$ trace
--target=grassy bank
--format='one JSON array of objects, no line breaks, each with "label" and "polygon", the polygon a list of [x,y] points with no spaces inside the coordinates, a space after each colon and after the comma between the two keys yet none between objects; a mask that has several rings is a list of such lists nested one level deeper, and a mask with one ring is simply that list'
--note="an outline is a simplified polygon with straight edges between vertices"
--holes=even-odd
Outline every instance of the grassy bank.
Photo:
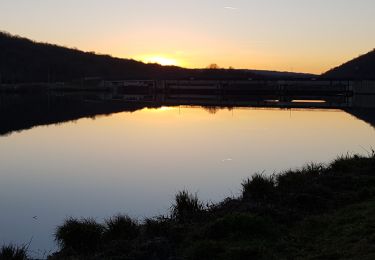
[{"label": "grassy bank", "polygon": [[301,169],[283,172],[273,176],[255,175],[242,183],[242,195],[238,198],[229,198],[217,205],[205,205],[197,196],[186,191],[178,193],[169,215],[145,220],[141,223],[124,215],[115,216],[100,223],[92,219],[69,219],[57,228],[55,237],[62,250],[50,256],[50,259],[266,259],[375,259],[375,155],[367,157],[354,156],[340,158],[328,165],[310,164]]}]

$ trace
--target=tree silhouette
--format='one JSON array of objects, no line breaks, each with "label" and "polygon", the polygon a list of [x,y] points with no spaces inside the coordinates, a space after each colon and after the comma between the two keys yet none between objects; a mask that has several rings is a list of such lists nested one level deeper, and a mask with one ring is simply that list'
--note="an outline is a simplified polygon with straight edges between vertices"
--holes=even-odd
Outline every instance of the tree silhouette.
[{"label": "tree silhouette", "polygon": [[206,68],[211,69],[220,69],[220,67],[215,63],[213,63],[207,66],[209,67]]}]

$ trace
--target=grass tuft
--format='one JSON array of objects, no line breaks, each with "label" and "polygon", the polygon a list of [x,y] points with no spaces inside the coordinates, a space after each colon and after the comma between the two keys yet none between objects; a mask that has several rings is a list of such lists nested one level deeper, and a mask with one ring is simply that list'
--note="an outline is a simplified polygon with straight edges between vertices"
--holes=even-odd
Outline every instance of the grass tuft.
[{"label": "grass tuft", "polygon": [[66,250],[69,249],[73,250],[79,254],[89,254],[98,251],[100,245],[102,240],[104,229],[102,225],[97,223],[94,219],[80,219],[68,218],[64,223],[64,224],[58,227],[55,234],[55,239],[62,248]]},{"label": "grass tuft", "polygon": [[297,191],[299,192],[304,190],[318,179],[320,175],[324,174],[326,171],[326,167],[322,164],[316,164],[312,163],[305,166],[301,169],[295,170],[290,170],[277,175],[276,180],[277,185],[278,189],[285,192],[290,191]]},{"label": "grass tuft", "polygon": [[27,260],[28,258],[27,254],[27,250],[26,246],[22,246],[9,245],[5,246],[2,246],[0,249],[0,260]]},{"label": "grass tuft", "polygon": [[273,176],[269,176],[269,177],[262,174],[255,174],[249,179],[245,180],[242,184],[242,197],[245,199],[250,199],[256,202],[259,202],[266,201],[272,198],[274,194],[275,188],[275,183],[274,178]]},{"label": "grass tuft", "polygon": [[144,231],[147,237],[155,238],[156,237],[168,237],[170,234],[171,229],[172,225],[171,220],[168,218],[162,217],[159,217],[155,218],[148,218],[144,221],[143,228],[144,226]]},{"label": "grass tuft", "polygon": [[212,239],[230,239],[231,241],[243,239],[255,239],[270,238],[274,237],[278,234],[277,225],[271,221],[271,219],[264,217],[257,216],[252,214],[230,214],[216,220],[211,223],[208,227],[205,233],[205,237]]},{"label": "grass tuft", "polygon": [[104,237],[109,240],[131,240],[136,238],[139,234],[140,229],[139,226],[138,222],[125,215],[118,215],[113,217],[106,220],[105,223],[105,228]]},{"label": "grass tuft", "polygon": [[203,203],[198,199],[197,194],[192,194],[185,190],[178,192],[175,197],[175,204],[172,205],[172,218],[177,220],[180,221],[187,221],[193,219],[194,219],[199,216],[200,216],[204,209]]}]

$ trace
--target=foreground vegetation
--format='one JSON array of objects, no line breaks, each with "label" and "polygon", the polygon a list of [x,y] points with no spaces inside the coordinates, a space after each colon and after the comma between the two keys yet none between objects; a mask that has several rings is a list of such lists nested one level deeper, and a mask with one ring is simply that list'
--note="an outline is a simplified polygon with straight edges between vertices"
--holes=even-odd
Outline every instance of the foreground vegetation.
[{"label": "foreground vegetation", "polygon": [[340,158],[328,165],[310,164],[301,169],[287,171],[270,177],[258,174],[242,183],[243,190],[240,198],[229,198],[217,205],[205,205],[196,195],[183,191],[177,194],[169,216],[163,216],[146,220],[141,223],[124,215],[118,215],[99,223],[92,219],[67,219],[56,231],[55,238],[62,249],[48,258],[53,259],[208,259],[375,259],[375,155],[367,157],[354,156]]},{"label": "foreground vegetation", "polygon": [[18,247],[20,246],[11,245],[7,245],[9,246],[2,246],[0,249],[0,260],[26,260],[28,259],[27,248],[26,246]]}]

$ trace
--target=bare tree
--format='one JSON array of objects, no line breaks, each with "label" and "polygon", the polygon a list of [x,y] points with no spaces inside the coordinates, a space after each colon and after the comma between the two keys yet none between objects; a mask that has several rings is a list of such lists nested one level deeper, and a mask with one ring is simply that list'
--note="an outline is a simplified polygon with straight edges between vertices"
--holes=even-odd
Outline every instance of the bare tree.
[{"label": "bare tree", "polygon": [[210,64],[207,68],[210,69],[219,69],[220,67],[215,63]]}]

